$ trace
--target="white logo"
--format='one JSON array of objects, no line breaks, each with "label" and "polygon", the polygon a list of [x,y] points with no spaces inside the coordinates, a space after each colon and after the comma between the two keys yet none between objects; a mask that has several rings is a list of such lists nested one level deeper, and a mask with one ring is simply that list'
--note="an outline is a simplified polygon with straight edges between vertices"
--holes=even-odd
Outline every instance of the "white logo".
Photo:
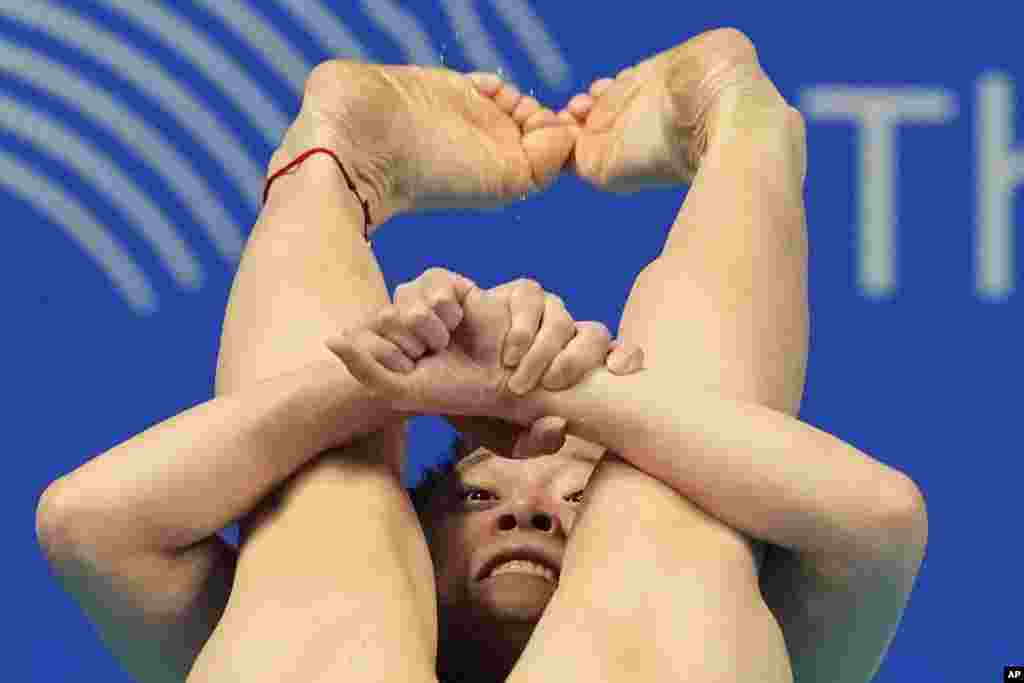
[{"label": "white logo", "polygon": [[[245,240],[239,226],[255,219],[266,159],[251,150],[182,70],[199,71],[259,136],[258,146],[274,149],[292,117],[239,55],[231,53],[172,1],[96,0],[92,13],[54,0],[0,0],[0,76],[20,84],[9,93],[0,91],[0,133],[32,151],[24,154],[0,146],[0,184],[58,225],[109,278],[119,295],[140,315],[158,311],[157,289],[124,245],[68,187],[67,174],[100,195],[151,250],[179,287],[188,291],[200,290],[206,277],[200,260],[175,228],[179,219],[155,200],[94,131],[116,141],[151,170],[202,230],[226,265],[236,265]],[[305,51],[275,25],[268,13],[284,13],[313,39],[320,54],[370,60],[374,57],[326,3],[313,0],[195,0],[195,6],[258,56],[287,88],[296,109],[306,76],[315,65]],[[508,25],[546,86],[563,91],[571,82],[570,68],[544,25],[526,0],[490,0],[493,10]],[[446,58],[414,15],[392,0],[360,0],[356,9],[399,46],[407,63],[442,64]],[[494,71],[516,80],[484,27],[473,0],[439,0],[462,52],[475,69]],[[208,177],[176,141],[183,137],[201,146],[219,170],[219,186],[229,185],[236,197],[212,190]],[[129,88],[164,113],[160,122],[148,116],[123,92]],[[38,97],[51,98],[77,115],[75,119],[58,117],[38,105]],[[172,70],[168,55],[186,68]],[[98,19],[99,12],[117,19],[111,23]],[[248,216],[230,209],[240,203]]]}]

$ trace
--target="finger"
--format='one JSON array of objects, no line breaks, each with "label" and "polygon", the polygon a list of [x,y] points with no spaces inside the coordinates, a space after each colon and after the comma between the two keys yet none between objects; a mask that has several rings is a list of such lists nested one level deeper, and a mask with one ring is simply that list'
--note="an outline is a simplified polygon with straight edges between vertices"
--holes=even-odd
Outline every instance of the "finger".
[{"label": "finger", "polygon": [[450,341],[450,333],[446,325],[436,313],[423,302],[419,301],[400,308],[400,318],[402,326],[414,333],[417,339],[426,344],[431,351],[437,352],[446,348]]},{"label": "finger", "polygon": [[475,72],[468,74],[468,77],[479,91],[487,97],[492,97],[497,94],[503,84],[503,80],[498,74],[487,72]]},{"label": "finger", "polygon": [[523,395],[535,388],[553,360],[576,335],[576,325],[560,298],[552,294],[546,294],[545,305],[541,328],[535,340],[507,385],[514,394]]},{"label": "finger", "polygon": [[463,310],[455,290],[453,282],[449,281],[430,286],[425,293],[425,301],[427,305],[442,321],[449,331],[456,329],[463,318]]},{"label": "finger", "polygon": [[519,103],[522,98],[521,92],[513,85],[505,82],[492,98],[495,103],[505,113],[511,115],[515,108]]},{"label": "finger", "polygon": [[578,119],[585,119],[593,108],[595,101],[591,95],[587,94],[578,94],[570,100],[566,108]]},{"label": "finger", "polygon": [[511,317],[511,327],[506,337],[503,358],[505,367],[515,367],[530,348],[539,330],[545,307],[545,292],[537,282],[529,279],[521,279],[510,292],[508,298]]},{"label": "finger", "polygon": [[548,109],[541,108],[536,111],[527,119],[522,123],[523,133],[528,134],[542,128],[557,126],[565,126],[564,120],[560,120],[554,112]]},{"label": "finger", "polygon": [[545,416],[535,421],[528,432],[524,436],[520,452],[527,457],[531,457],[557,453],[564,445],[566,438],[567,421],[563,418],[556,416]]},{"label": "finger", "polygon": [[615,339],[611,345],[605,364],[612,373],[618,375],[626,375],[638,372],[644,368],[645,356],[642,348],[637,345],[625,343]]},{"label": "finger", "polygon": [[477,284],[470,279],[442,268],[435,267],[428,269],[415,280],[398,286],[393,297],[397,306],[409,306],[421,300],[436,313],[450,330],[455,329],[461,321],[463,314],[462,303],[467,295]]},{"label": "finger", "polygon": [[603,323],[592,321],[576,322],[577,334],[555,358],[542,379],[542,386],[549,391],[560,391],[573,386],[580,382],[585,375],[594,369],[603,365],[608,357],[608,349],[611,342],[611,335],[607,327]]},{"label": "finger", "polygon": [[422,357],[426,351],[426,345],[422,342],[406,327],[401,318],[401,308],[395,305],[388,305],[378,311],[372,327],[373,331],[395,344],[412,360],[416,360]]},{"label": "finger", "polygon": [[525,459],[557,453],[565,443],[565,421],[561,418],[549,416],[538,419],[530,428],[517,433],[515,443],[508,457],[512,459]]},{"label": "finger", "polygon": [[472,280],[446,269],[434,267],[427,270],[421,277],[423,284],[422,288],[426,302],[442,320],[450,330],[454,330],[462,320],[463,314],[462,303],[468,294],[476,285]]},{"label": "finger", "polygon": [[521,126],[532,116],[543,109],[542,105],[532,96],[525,96],[520,101],[513,112],[512,116],[516,123]]},{"label": "finger", "polygon": [[414,365],[397,346],[369,330],[359,329],[326,340],[324,345],[344,363],[349,373],[359,382],[370,388],[392,393],[400,389],[396,376],[383,366],[385,360],[389,367],[406,367],[410,372]]},{"label": "finger", "polygon": [[597,98],[601,97],[614,83],[614,79],[608,78],[602,78],[592,82],[589,93],[592,97]]},{"label": "finger", "polygon": [[575,123],[578,124],[583,122],[579,120],[579,118],[574,116],[569,110],[564,109],[557,113],[557,118],[564,123],[571,124]]}]

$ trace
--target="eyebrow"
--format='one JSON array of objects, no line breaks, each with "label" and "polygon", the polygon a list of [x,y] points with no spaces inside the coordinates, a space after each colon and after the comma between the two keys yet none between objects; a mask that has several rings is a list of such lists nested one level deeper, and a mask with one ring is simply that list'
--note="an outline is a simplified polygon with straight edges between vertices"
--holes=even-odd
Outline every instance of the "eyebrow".
[{"label": "eyebrow", "polygon": [[[478,464],[491,458],[496,456],[496,454],[486,449],[480,449],[460,460],[455,466],[455,471],[461,474]],[[590,464],[596,463],[595,459],[585,456],[580,451],[572,450],[568,455],[573,459]]]}]

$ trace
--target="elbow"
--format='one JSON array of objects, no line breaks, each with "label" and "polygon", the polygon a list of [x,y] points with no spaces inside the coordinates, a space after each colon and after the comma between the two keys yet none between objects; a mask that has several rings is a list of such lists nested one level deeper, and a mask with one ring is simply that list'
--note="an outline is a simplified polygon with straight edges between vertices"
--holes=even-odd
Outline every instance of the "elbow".
[{"label": "elbow", "polygon": [[35,528],[37,543],[47,559],[52,564],[58,563],[61,557],[66,557],[75,543],[71,526],[75,515],[70,510],[68,486],[66,477],[61,477],[50,484],[39,497],[36,508]]},{"label": "elbow", "polygon": [[900,549],[901,554],[907,559],[919,564],[923,557],[928,538],[928,517],[924,494],[918,485],[906,474],[896,471],[894,475],[894,481],[884,505],[879,506],[882,516],[880,523],[891,545]]}]

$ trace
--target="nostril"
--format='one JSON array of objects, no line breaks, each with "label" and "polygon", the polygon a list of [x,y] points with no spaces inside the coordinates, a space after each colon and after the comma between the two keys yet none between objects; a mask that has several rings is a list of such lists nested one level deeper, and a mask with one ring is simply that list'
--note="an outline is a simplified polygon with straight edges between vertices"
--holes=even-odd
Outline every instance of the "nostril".
[{"label": "nostril", "polygon": [[539,529],[544,531],[548,531],[551,529],[552,523],[550,516],[543,514],[535,514],[532,521],[534,526]]},{"label": "nostril", "polygon": [[499,528],[504,531],[508,531],[516,527],[516,521],[513,515],[503,515],[499,520]]}]

